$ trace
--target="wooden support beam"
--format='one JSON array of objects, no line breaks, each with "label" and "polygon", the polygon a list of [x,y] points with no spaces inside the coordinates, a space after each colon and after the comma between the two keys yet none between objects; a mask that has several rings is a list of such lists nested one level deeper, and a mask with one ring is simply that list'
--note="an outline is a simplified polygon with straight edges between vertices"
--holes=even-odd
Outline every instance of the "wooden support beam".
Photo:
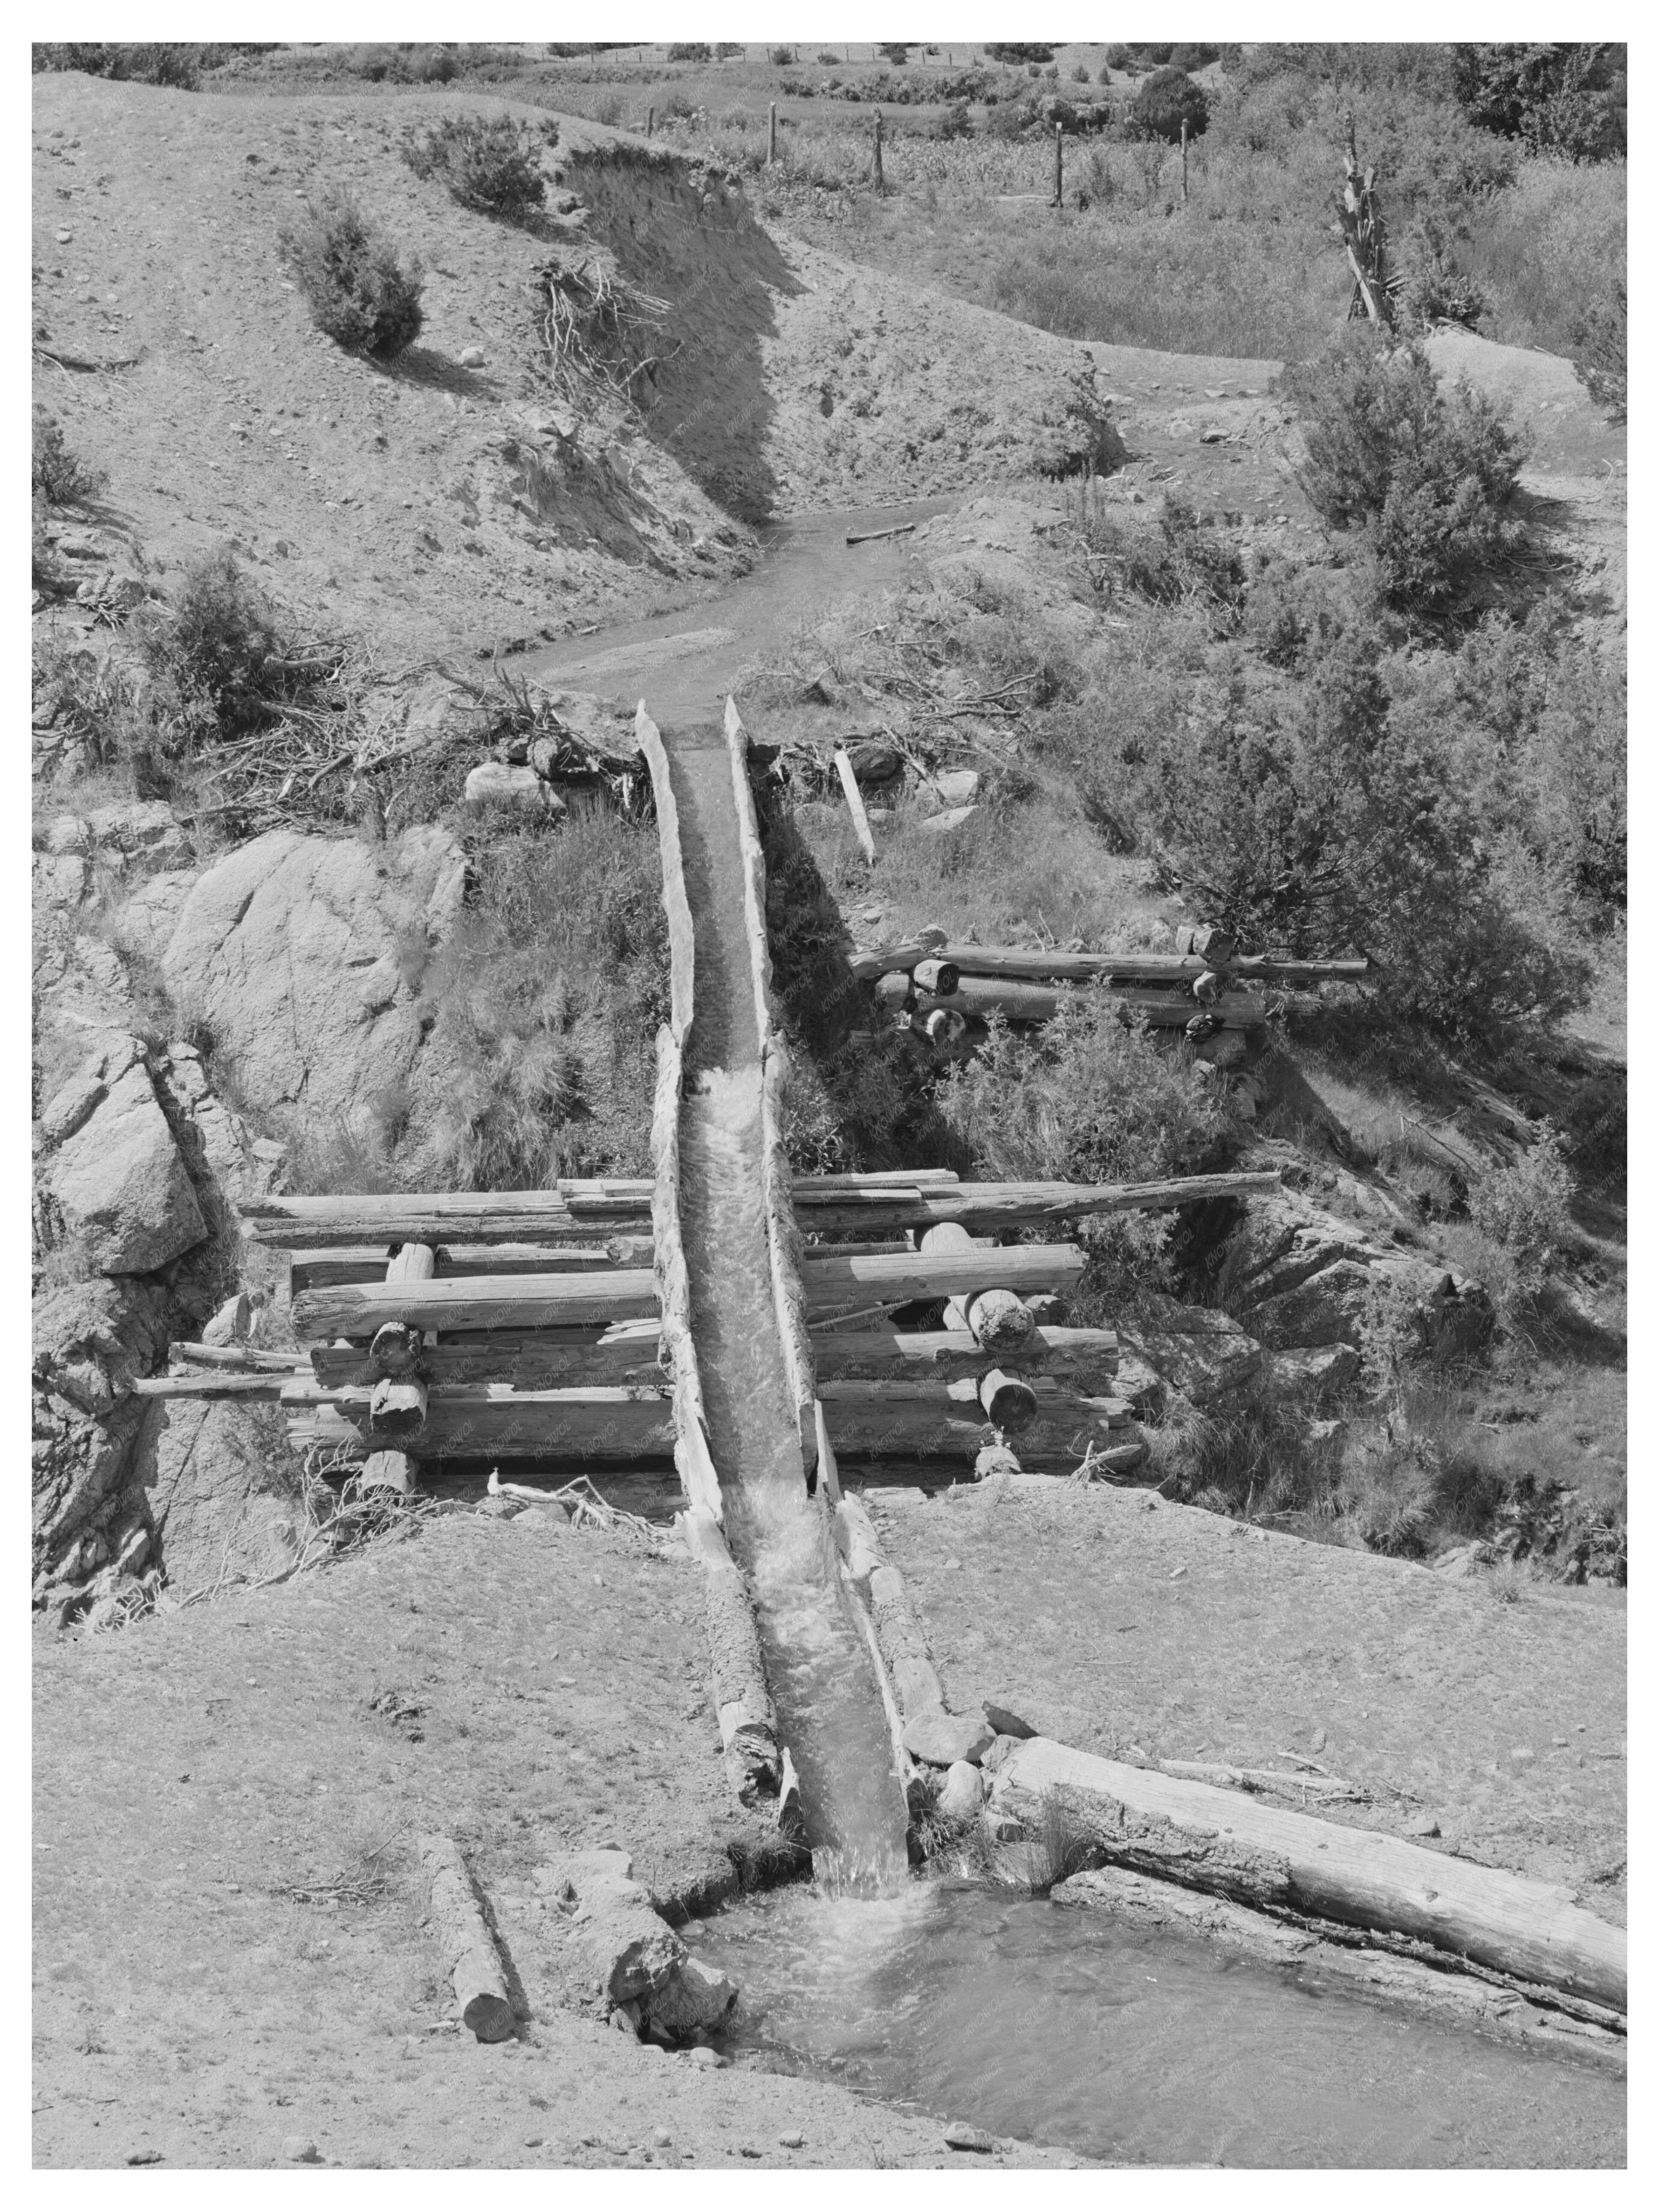
[{"label": "wooden support beam", "polygon": [[835,749],[834,762],[853,822],[854,832],[867,864],[873,868],[876,863],[876,853],[872,834],[863,800],[850,760],[844,748],[839,746]]},{"label": "wooden support beam", "polygon": [[[964,1182],[944,1172],[914,1170],[896,1176],[795,1178],[791,1193],[800,1225],[806,1235],[866,1232],[878,1225],[925,1229],[939,1222],[959,1220],[980,1234],[1058,1221],[1084,1214],[1170,1208],[1221,1197],[1245,1197],[1278,1186],[1273,1171],[1243,1172],[1133,1184]],[[459,1273],[465,1244],[487,1248],[468,1257],[465,1267],[488,1268],[489,1248],[522,1239],[549,1246],[541,1211],[554,1194],[530,1192],[294,1199],[273,1203],[328,1209],[291,1217],[266,1214],[248,1221],[249,1236],[267,1245],[319,1249],[376,1242],[383,1250],[395,1240],[434,1242]],[[648,1221],[649,1185],[620,1196],[643,1231]],[[562,1245],[550,1249],[547,1272],[565,1273]],[[451,1210],[459,1200],[473,1210],[465,1224]],[[592,1240],[596,1227],[589,1221],[582,1236]],[[611,1237],[606,1250],[624,1249]]]},{"label": "wooden support beam", "polygon": [[386,1323],[369,1346],[350,1343],[315,1345],[310,1352],[311,1373],[327,1390],[351,1387],[368,1389],[392,1369],[383,1365],[375,1351],[382,1337],[393,1334],[417,1343],[415,1367],[430,1386],[450,1386],[498,1382],[519,1390],[653,1382],[663,1378],[658,1323],[651,1320],[606,1330],[595,1327],[560,1330],[482,1331],[426,1346],[401,1323]]},{"label": "wooden support beam", "polygon": [[[400,1321],[423,1330],[469,1331],[564,1326],[644,1316],[656,1312],[656,1285],[650,1271],[635,1269],[580,1275],[483,1276],[401,1283],[340,1285],[301,1293],[294,1302],[295,1328],[307,1336],[369,1340],[386,1321]],[[827,1316],[883,1304],[969,1296],[990,1289],[1054,1291],[1072,1285],[1084,1272],[1085,1255],[1070,1243],[975,1248],[966,1253],[808,1256],[800,1271],[809,1312]]]},{"label": "wooden support beam", "polygon": [[217,1370],[198,1374],[154,1376],[136,1378],[131,1385],[134,1395],[141,1397],[216,1400],[278,1400],[289,1378],[297,1370],[295,1363],[302,1360],[303,1354],[296,1353],[280,1369],[237,1371]]},{"label": "wooden support beam", "polygon": [[[1042,1022],[1053,1018],[1062,1004],[1066,987],[963,975],[954,993],[945,997],[919,992],[914,997],[914,1013],[922,1018],[935,1012],[953,1012],[966,1018],[986,1018],[997,1012],[1012,1021]],[[1184,1026],[1200,1012],[1207,1013],[1223,1028],[1252,1028],[1264,1025],[1269,1015],[1267,999],[1240,993],[1229,994],[1201,1006],[1189,993],[1111,986],[1107,990],[1108,1000],[1123,1019],[1139,1014],[1154,1026]]]},{"label": "wooden support beam", "polygon": [[[623,1266],[649,1266],[652,1240],[648,1237],[614,1238],[608,1244],[573,1247],[541,1243],[500,1243],[437,1246],[434,1279],[445,1279],[483,1274],[527,1274],[548,1273],[600,1273]],[[336,1285],[386,1279],[390,1252],[386,1244],[337,1245],[294,1251],[289,1260],[289,1294]]]},{"label": "wooden support beam", "polygon": [[[823,1380],[935,1375],[948,1379],[984,1373],[989,1364],[984,1347],[966,1330],[905,1331],[884,1328],[815,1334],[814,1347],[821,1390]],[[1049,1373],[1074,1382],[1115,1374],[1118,1364],[1118,1340],[1113,1330],[1037,1326],[1020,1348],[1015,1365],[1019,1374]]]}]

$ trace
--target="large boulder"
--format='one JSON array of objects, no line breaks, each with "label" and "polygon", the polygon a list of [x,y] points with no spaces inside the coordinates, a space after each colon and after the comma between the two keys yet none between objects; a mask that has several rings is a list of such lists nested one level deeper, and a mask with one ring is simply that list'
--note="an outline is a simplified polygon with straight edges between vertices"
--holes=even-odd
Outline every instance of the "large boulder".
[{"label": "large boulder", "polygon": [[134,1454],[131,1480],[143,1488],[167,1580],[179,1593],[212,1587],[222,1579],[257,1579],[292,1565],[310,1523],[298,1484],[298,1466],[278,1408],[239,1401],[177,1398],[149,1401]]},{"label": "large boulder", "polygon": [[45,1289],[34,1302],[33,1315],[32,1495],[36,1575],[41,1584],[82,1578],[104,1566],[111,1554],[106,1533],[137,1500],[122,1498],[143,1407],[130,1392],[133,1376],[149,1370],[163,1354],[167,1337],[167,1298],[159,1286],[132,1279],[100,1278]]},{"label": "large boulder", "polygon": [[136,1274],[155,1271],[201,1242],[207,1232],[197,1195],[146,1067],[139,1061],[118,1075],[88,1115],[78,1121],[52,1160],[46,1178],[48,1193],[67,1235],[82,1242],[92,1265],[107,1274]]},{"label": "large boulder", "polygon": [[275,830],[228,854],[200,878],[184,901],[161,963],[178,1005],[205,1019],[218,1048],[235,1061],[240,1091],[252,1107],[268,1109],[303,1103],[309,1120],[358,1124],[370,1102],[405,1082],[419,1053],[422,1032],[415,990],[424,948],[442,939],[459,914],[465,888],[465,857],[449,833],[427,824],[388,848]]},{"label": "large boulder", "polygon": [[1151,1320],[1139,1316],[1118,1327],[1122,1358],[1115,1394],[1133,1404],[1145,1391],[1139,1371],[1144,1367],[1197,1405],[1208,1405],[1251,1383],[1261,1371],[1263,1357],[1261,1344],[1230,1316],[1214,1309],[1170,1304]]}]

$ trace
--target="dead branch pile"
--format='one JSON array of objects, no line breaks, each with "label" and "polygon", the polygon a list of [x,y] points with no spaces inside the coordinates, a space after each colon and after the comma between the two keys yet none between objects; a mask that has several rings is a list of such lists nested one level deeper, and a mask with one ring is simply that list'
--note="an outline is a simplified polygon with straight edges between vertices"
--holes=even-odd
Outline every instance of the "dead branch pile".
[{"label": "dead branch pile", "polygon": [[570,265],[556,262],[546,264],[536,276],[541,300],[538,319],[549,380],[572,400],[596,380],[632,396],[636,379],[645,376],[653,382],[661,358],[657,335],[670,312],[670,303],[645,293],[593,259]]},{"label": "dead branch pile", "polygon": [[544,781],[569,788],[603,788],[618,813],[629,819],[650,820],[654,811],[650,782],[629,734],[613,738],[590,727],[579,728],[560,714],[552,700],[507,672],[497,670],[497,689],[489,696],[469,685],[485,707],[486,719],[471,734],[483,739],[496,759],[512,766],[531,766]]}]

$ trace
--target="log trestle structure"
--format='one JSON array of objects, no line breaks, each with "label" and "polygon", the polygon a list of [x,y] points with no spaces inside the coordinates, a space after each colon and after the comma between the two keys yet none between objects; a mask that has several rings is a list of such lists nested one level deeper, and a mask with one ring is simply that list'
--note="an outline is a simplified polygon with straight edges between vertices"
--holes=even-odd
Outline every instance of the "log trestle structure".
[{"label": "log trestle structure", "polygon": [[[264,1397],[283,1406],[293,1442],[398,1489],[411,1487],[422,1464],[513,1461],[554,1468],[675,1468],[692,1504],[720,1518],[679,1231],[678,1127],[695,950],[667,751],[642,704],[635,738],[652,786],[662,848],[672,980],[670,1018],[659,1034],[651,1176],[562,1179],[550,1189],[270,1196],[243,1206],[246,1239],[286,1255],[292,1354],[175,1346],[172,1373],[138,1384],[145,1395]],[[1070,1226],[1090,1215],[1246,1198],[1277,1177],[1241,1173],[1121,1185],[965,1182],[942,1167],[807,1176],[791,1173],[782,1145],[787,1058],[771,1018],[763,860],[750,783],[750,740],[730,704],[726,726],[745,866],[743,896],[762,1049],[764,1203],[780,1337],[810,1478],[822,1434],[842,1459],[974,1461],[986,1443],[1011,1441],[1054,1462],[1127,1472],[1146,1447],[1113,1392],[1117,1344],[1110,1329],[1064,1327],[1065,1306],[1085,1267]],[[926,943],[854,961],[855,972],[876,976],[896,967],[930,1004],[978,1003],[987,990],[1036,991],[1047,1006],[1057,981],[1086,974],[1173,998],[1205,957],[1059,956],[1060,964],[948,945],[934,932]]]}]

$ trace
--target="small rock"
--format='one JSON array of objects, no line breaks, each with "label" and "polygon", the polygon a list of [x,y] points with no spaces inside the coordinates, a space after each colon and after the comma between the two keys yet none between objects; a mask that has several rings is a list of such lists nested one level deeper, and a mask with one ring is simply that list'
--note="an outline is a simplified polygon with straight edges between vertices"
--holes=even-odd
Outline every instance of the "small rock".
[{"label": "small rock", "polygon": [[781,2146],[787,2148],[798,2149],[805,2146],[805,2137],[803,2132],[799,2130],[792,2130],[779,2135],[778,2141]]},{"label": "small rock", "polygon": [[1174,1580],[1184,1577],[1188,1571],[1187,1566],[1183,1565],[1173,1570],[1169,1578]]},{"label": "small rock", "polygon": [[281,2146],[281,2156],[284,2161],[313,2164],[320,2162],[320,2154],[314,2142],[302,2136],[295,2135],[283,2137]]},{"label": "small rock", "polygon": [[937,1802],[939,1812],[950,1820],[968,1820],[978,1814],[982,1802],[981,1778],[978,1768],[966,1760],[958,1760],[949,1767]]},{"label": "small rock", "polygon": [[127,2154],[125,2162],[128,2166],[141,2166],[158,2164],[163,2161],[164,2154],[161,2151],[155,2149],[144,2149]]},{"label": "small rock", "polygon": [[215,1346],[225,1346],[246,1340],[252,1316],[251,1302],[246,1291],[240,1291],[226,1301],[204,1328],[202,1340],[204,1344]]},{"label": "small rock", "polygon": [[945,2147],[951,2149],[984,2154],[992,2152],[995,2148],[994,2140],[988,2131],[968,2124],[952,2123],[945,2130],[944,2141]]},{"label": "small rock", "polygon": [[929,832],[944,832],[955,830],[980,810],[976,804],[950,807],[939,813],[923,818],[920,826]]},{"label": "small rock", "polygon": [[1325,1749],[1328,1741],[1327,1731],[1322,1727],[1315,1732],[1310,1742],[1310,1750],[1316,1754]]},{"label": "small rock", "polygon": [[1525,1746],[1512,1747],[1509,1755],[1516,1764],[1529,1764],[1536,1759],[1536,1753],[1532,1747]]},{"label": "small rock", "polygon": [[609,2025],[612,2029],[635,2036],[638,2034],[638,2018],[637,2007],[620,2006],[612,2008],[609,2017]]},{"label": "small rock", "polygon": [[489,761],[478,764],[468,775],[464,792],[465,802],[472,806],[495,803],[507,805],[540,815],[564,813],[564,801],[532,768]]},{"label": "small rock", "polygon": [[691,2047],[688,2054],[692,2062],[705,2068],[718,2069],[725,2066],[727,2063],[720,2053],[706,2045],[698,2045]]},{"label": "small rock", "polygon": [[545,1530],[569,1525],[570,1516],[568,1510],[556,1501],[550,1501],[545,1504],[531,1506],[516,1516],[516,1524],[521,1528]]},{"label": "small rock", "polygon": [[913,1757],[933,1765],[947,1768],[963,1760],[976,1765],[994,1741],[995,1733],[981,1717],[954,1717],[941,1707],[921,1712],[906,1723],[902,1737],[903,1747]]},{"label": "small rock", "polygon": [[653,2131],[653,2146],[659,2148],[670,2148],[673,2140],[670,2132],[665,2128],[659,2128]]},{"label": "small rock", "polygon": [[1430,1814],[1420,1814],[1412,1817],[1406,1824],[1404,1832],[1408,1836],[1420,1838],[1438,1838],[1442,1834],[1438,1821]]},{"label": "small rock", "polygon": [[933,787],[945,807],[965,807],[975,799],[980,782],[979,772],[973,770],[957,770],[939,774],[933,778]]},{"label": "small rock", "polygon": [[477,346],[469,346],[462,350],[457,358],[459,366],[469,368],[478,368],[486,365],[487,357],[483,350]]},{"label": "small rock", "polygon": [[998,1474],[1017,1474],[1022,1472],[1020,1462],[1012,1450],[1004,1444],[994,1443],[981,1447],[976,1455],[974,1473],[976,1480],[983,1480]]}]

